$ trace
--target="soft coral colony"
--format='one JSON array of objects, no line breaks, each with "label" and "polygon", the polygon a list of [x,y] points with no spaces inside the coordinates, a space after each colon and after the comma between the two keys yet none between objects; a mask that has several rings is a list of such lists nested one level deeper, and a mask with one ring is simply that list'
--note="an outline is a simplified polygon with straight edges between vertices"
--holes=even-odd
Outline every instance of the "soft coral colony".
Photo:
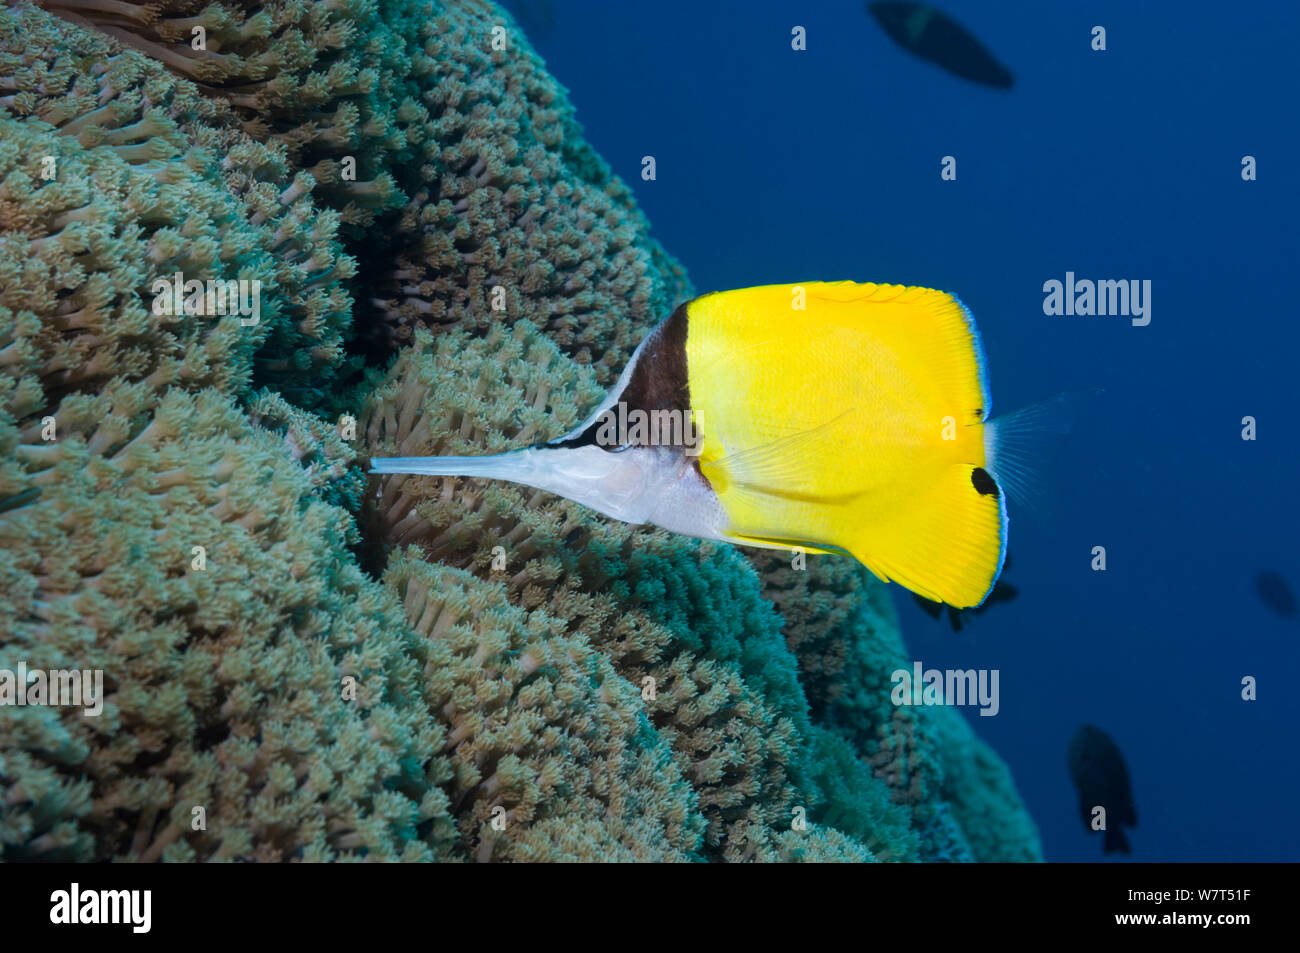
[{"label": "soft coral colony", "polygon": [[[5,860],[1027,860],[1039,857],[1037,836],[1003,765],[950,709],[891,706],[888,673],[906,662],[887,594],[853,562],[815,556],[801,572],[779,558],[613,524],[554,497],[508,485],[409,476],[367,488],[358,456],[486,452],[560,434],[588,413],[645,331],[692,292],[681,267],[655,243],[629,192],[584,142],[567,100],[506,14],[489,3],[50,0],[8,3],[0,15],[0,666],[103,669],[106,699],[99,718],[56,707],[7,707],[0,714],[0,842]],[[173,274],[261,282],[261,317],[168,315],[150,306],[153,281]]]}]

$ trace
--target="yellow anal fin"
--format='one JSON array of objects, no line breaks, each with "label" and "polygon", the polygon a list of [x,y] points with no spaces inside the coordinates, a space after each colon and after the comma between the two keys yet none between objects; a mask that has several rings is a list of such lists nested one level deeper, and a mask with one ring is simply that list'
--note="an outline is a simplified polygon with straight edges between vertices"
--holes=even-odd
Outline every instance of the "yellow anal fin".
[{"label": "yellow anal fin", "polygon": [[861,527],[852,549],[855,556],[879,576],[895,582],[928,599],[965,609],[981,605],[999,577],[1004,560],[1007,523],[1005,503],[998,487],[983,469],[965,463],[944,467],[935,478],[912,486],[884,523]]},{"label": "yellow anal fin", "polygon": [[853,555],[846,550],[832,546],[791,539],[787,539],[770,536],[739,534],[728,534],[728,540],[736,544],[760,548],[785,550],[792,551],[797,549],[809,553],[827,555]]}]

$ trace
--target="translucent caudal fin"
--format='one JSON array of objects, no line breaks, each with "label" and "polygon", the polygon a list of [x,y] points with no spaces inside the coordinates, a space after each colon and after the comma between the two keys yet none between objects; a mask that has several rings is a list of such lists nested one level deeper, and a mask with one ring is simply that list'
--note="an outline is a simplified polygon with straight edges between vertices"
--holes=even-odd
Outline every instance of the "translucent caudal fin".
[{"label": "translucent caudal fin", "polygon": [[1101,394],[1101,388],[1065,392],[1034,403],[1014,412],[994,418],[984,423],[984,436],[987,466],[995,481],[1017,505],[1035,509],[1041,505],[1043,494],[1042,475],[1066,441],[1087,402]]}]

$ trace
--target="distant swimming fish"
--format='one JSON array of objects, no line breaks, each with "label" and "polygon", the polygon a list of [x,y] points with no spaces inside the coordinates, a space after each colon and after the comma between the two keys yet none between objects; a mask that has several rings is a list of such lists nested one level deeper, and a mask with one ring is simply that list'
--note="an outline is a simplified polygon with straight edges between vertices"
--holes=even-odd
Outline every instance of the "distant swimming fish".
[{"label": "distant swimming fish", "polygon": [[1256,579],[1257,591],[1262,600],[1281,616],[1289,618],[1295,616],[1297,608],[1297,600],[1283,577],[1275,571],[1266,570],[1259,573]]},{"label": "distant swimming fish", "polygon": [[[372,472],[496,478],[548,490],[630,524],[651,523],[677,533],[759,547],[851,554],[881,578],[957,608],[980,606],[993,590],[1003,565],[1008,520],[1001,480],[1014,489],[1022,482],[1015,466],[1018,414],[989,421],[990,400],[979,334],[968,310],[951,294],[924,288],[846,282],[767,286],[708,294],[682,305],[643,340],[615,386],[592,416],[557,440],[493,456],[372,459]],[[1005,459],[998,454],[1002,434],[1009,439]]]},{"label": "distant swimming fish", "polygon": [[1086,829],[1092,831],[1093,811],[1098,806],[1105,808],[1106,826],[1103,848],[1105,854],[1118,850],[1128,855],[1132,851],[1123,827],[1137,826],[1137,815],[1133,800],[1126,764],[1115,742],[1105,732],[1086,723],[1077,730],[1069,745],[1068,758],[1070,773],[1079,796],[1079,811]]},{"label": "distant swimming fish", "polygon": [[1012,89],[1014,77],[983,45],[978,39],[953,19],[927,4],[914,2],[873,2],[867,4],[867,10],[898,45],[918,57],[931,62],[964,79],[1001,89]]}]

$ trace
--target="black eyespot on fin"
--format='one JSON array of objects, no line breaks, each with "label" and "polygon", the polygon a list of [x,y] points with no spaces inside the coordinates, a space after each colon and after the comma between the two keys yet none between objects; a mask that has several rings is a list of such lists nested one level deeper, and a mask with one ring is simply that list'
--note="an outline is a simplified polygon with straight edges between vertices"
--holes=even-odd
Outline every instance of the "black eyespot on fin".
[{"label": "black eyespot on fin", "polygon": [[972,484],[980,495],[992,495],[996,500],[1000,495],[1000,491],[996,483],[984,468],[977,467],[972,470],[971,479]]}]

